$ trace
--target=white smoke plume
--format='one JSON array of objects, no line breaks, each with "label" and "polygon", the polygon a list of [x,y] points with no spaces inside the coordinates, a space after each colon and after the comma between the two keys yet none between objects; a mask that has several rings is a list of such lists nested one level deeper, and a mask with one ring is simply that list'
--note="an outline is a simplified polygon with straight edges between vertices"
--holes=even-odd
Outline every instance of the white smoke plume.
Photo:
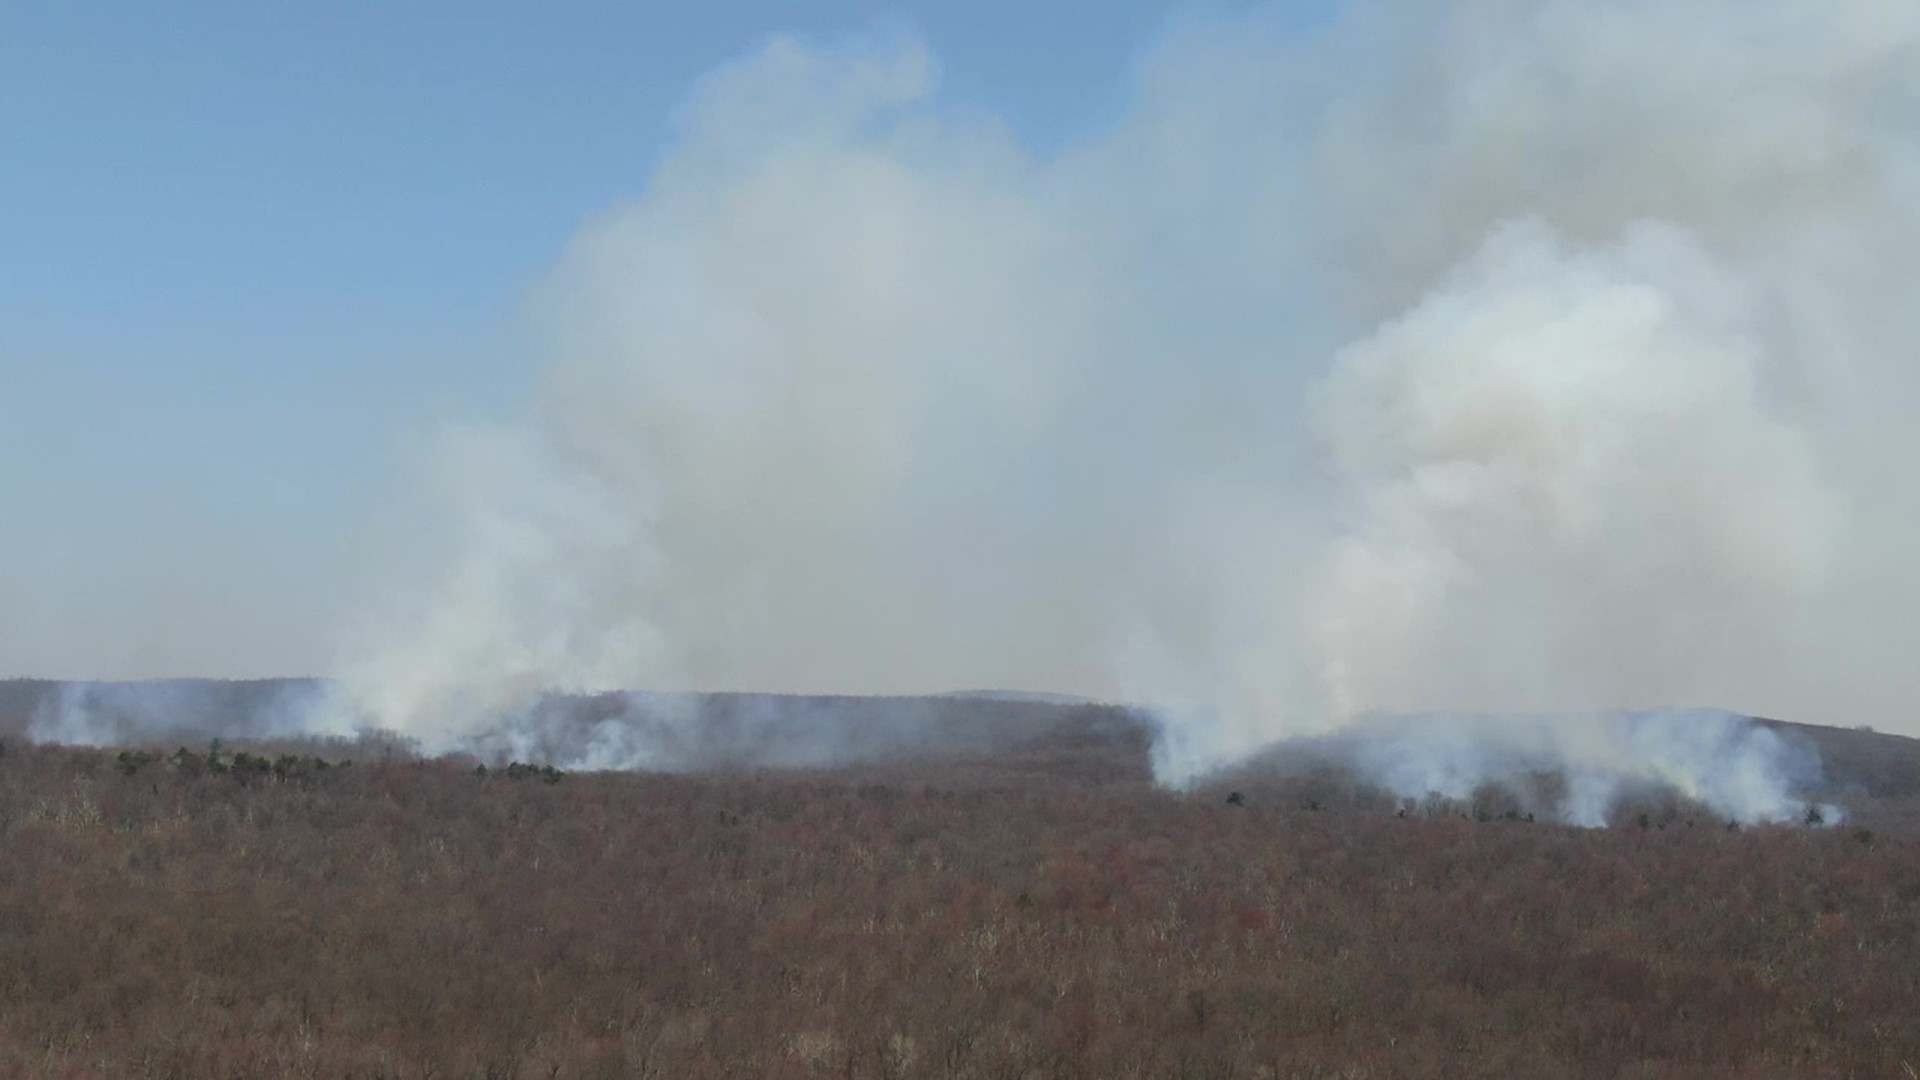
[{"label": "white smoke plume", "polygon": [[1703,791],[1761,820],[1782,815],[1790,778],[1769,751],[1731,780],[1691,769],[1683,725],[1576,719],[1611,710],[1697,703],[1900,730],[1920,684],[1901,635],[1920,596],[1920,503],[1905,472],[1920,456],[1920,310],[1906,296],[1920,249],[1920,7],[1873,0],[1480,0],[1417,6],[1380,0],[1305,34],[1270,10],[1181,26],[1148,55],[1120,121],[1047,155],[1027,151],[994,119],[944,105],[931,53],[912,39],[772,43],[696,88],[671,149],[634,198],[585,226],[536,303],[552,355],[537,406],[523,423],[448,433],[436,468],[449,539],[359,632],[341,673],[340,711],[442,746],[482,734],[547,691],[681,688],[886,694],[994,686],[1163,704],[1155,767],[1176,783],[1284,738],[1329,734],[1377,711],[1564,715],[1551,736],[1478,728],[1474,738]]},{"label": "white smoke plume", "polygon": [[1844,808],[1804,797],[1825,787],[1817,752],[1800,738],[1719,709],[1663,710],[1558,717],[1438,714],[1415,717],[1366,717],[1328,736],[1285,741],[1266,753],[1283,772],[1335,766],[1415,806],[1437,797],[1459,807],[1490,791],[1531,817],[1588,827],[1604,826],[1620,802],[1631,796],[1678,796],[1726,819],[1742,822],[1843,821]]}]

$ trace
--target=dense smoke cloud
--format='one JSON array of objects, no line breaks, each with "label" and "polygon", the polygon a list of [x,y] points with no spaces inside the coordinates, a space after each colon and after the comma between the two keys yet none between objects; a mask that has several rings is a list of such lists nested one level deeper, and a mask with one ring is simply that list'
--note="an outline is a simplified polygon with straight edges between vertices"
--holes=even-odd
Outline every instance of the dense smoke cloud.
[{"label": "dense smoke cloud", "polygon": [[[685,688],[885,694],[981,687],[1075,692],[1161,706],[1157,767],[1176,782],[1282,738],[1326,734],[1380,711],[1569,714],[1695,702],[1897,729],[1919,686],[1897,643],[1920,587],[1905,555],[1920,533],[1903,463],[1916,460],[1920,315],[1902,292],[1915,273],[1920,9],[1868,0],[1480,0],[1445,5],[1355,4],[1337,23],[1305,35],[1262,13],[1181,27],[1151,53],[1117,125],[1040,157],[995,121],[942,105],[933,57],[914,40],[774,44],[706,79],[683,111],[677,141],[635,198],[585,226],[537,302],[553,349],[535,415],[524,424],[448,433],[435,469],[450,538],[354,639],[337,714],[450,746],[554,689]],[[1672,772],[1641,727],[1631,740],[1647,776]],[[1540,744],[1577,758],[1589,741],[1556,735]]]}]

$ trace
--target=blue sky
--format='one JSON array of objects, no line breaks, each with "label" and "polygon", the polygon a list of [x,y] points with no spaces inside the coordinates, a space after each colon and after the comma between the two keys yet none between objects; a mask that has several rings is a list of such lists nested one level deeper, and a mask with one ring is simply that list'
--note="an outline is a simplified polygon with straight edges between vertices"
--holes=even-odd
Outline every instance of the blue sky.
[{"label": "blue sky", "polygon": [[223,577],[238,621],[269,592],[282,617],[236,669],[293,665],[336,613],[328,608],[366,518],[389,492],[405,440],[438,417],[511,413],[522,406],[539,369],[522,336],[521,305],[582,221],[641,190],[670,133],[675,108],[702,74],[783,32],[816,38],[903,28],[925,39],[940,63],[942,103],[992,112],[1041,155],[1118,111],[1131,66],[1165,26],[1196,11],[1150,0],[900,6],[850,2],[691,4],[342,3],[22,4],[0,13],[0,484],[0,674],[74,665],[96,635],[103,674],[209,664],[146,631],[109,632],[115,603],[186,603],[180,592]]}]

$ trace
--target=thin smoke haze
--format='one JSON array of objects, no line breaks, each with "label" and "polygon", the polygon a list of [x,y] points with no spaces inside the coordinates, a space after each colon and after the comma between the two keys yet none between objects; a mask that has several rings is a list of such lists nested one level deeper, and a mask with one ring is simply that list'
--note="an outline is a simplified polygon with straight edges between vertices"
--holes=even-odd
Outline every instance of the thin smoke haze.
[{"label": "thin smoke haze", "polygon": [[[322,727],[382,726],[443,748],[486,736],[554,690],[681,689],[896,694],[989,686],[1155,704],[1157,774],[1182,783],[1280,740],[1333,737],[1380,713],[1513,716],[1498,725],[1433,721],[1426,770],[1374,765],[1381,774],[1494,776],[1545,760],[1701,791],[1737,817],[1789,817],[1800,761],[1707,719],[1707,737],[1617,711],[1708,704],[1823,723],[1901,726],[1920,686],[1900,634],[1920,597],[1920,515],[1906,464],[1920,459],[1920,314],[1907,295],[1920,245],[1920,7],[1869,0],[1474,0],[1446,5],[1363,3],[1306,35],[1269,10],[1181,25],[1148,53],[1116,123],[1041,154],[992,117],[943,104],[934,52],[911,37],[770,43],[695,87],[657,171],[578,234],[534,303],[549,361],[526,420],[441,432],[421,484],[444,539],[390,580],[348,638]],[[1700,749],[1738,744],[1740,765],[1724,777]],[[645,766],[646,748],[595,760]]]}]

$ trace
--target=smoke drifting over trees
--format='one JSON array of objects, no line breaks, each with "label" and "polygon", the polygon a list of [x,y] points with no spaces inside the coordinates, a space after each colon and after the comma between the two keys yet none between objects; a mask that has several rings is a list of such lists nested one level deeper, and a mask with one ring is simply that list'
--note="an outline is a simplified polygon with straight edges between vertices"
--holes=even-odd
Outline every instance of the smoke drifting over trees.
[{"label": "smoke drifting over trees", "polygon": [[[971,687],[1067,693],[1150,708],[1157,776],[1183,784],[1281,741],[1335,746],[1393,716],[1435,774],[1547,759],[1606,778],[1721,791],[1723,713],[1646,721],[1703,706],[1902,731],[1920,684],[1902,634],[1920,598],[1920,504],[1911,495],[1920,318],[1906,294],[1920,247],[1920,11],[1866,0],[1475,1],[1422,8],[1363,0],[1305,32],[1275,7],[1179,23],[1144,53],[1124,108],[1103,128],[1039,151],[997,119],[943,101],[934,44],[884,34],[833,42],[775,39],[693,87],[655,171],[578,234],[533,302],[544,372],[523,417],[438,430],[418,490],[418,544],[370,587],[322,696],[272,713],[276,732],[395,731],[435,751],[505,744],[582,750],[573,762],[649,767],[706,715],[677,697],[628,698],[587,732],[549,697],[649,690],[903,696]],[[35,728],[46,739],[111,742],[116,691],[91,688]],[[1735,785],[1754,807],[1785,807],[1810,762],[1735,734],[1767,782]]]}]

